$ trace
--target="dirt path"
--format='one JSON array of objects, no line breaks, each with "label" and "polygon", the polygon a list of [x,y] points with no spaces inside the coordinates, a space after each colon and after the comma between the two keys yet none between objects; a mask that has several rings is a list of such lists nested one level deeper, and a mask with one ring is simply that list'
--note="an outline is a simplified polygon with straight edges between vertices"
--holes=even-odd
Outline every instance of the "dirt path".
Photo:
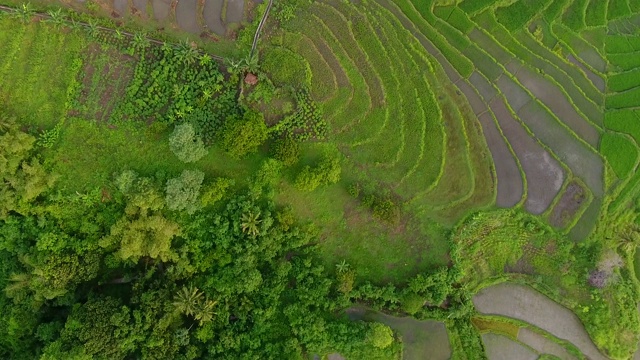
[{"label": "dirt path", "polygon": [[557,303],[535,290],[527,286],[509,283],[502,283],[484,289],[474,296],[473,301],[478,311],[484,314],[491,314],[504,316],[527,322],[557,337],[568,341],[573,344],[586,356],[592,360],[606,360],[607,358],[601,354],[591,340],[584,327],[576,315],[568,309]]}]

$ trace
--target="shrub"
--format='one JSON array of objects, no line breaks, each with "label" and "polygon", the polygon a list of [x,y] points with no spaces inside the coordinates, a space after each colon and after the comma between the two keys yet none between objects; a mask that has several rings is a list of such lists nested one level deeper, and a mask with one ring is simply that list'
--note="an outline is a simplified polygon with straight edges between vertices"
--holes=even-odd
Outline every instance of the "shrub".
[{"label": "shrub", "polygon": [[401,300],[402,308],[407,314],[413,315],[417,312],[423,307],[425,302],[424,298],[417,294],[413,292],[408,292],[403,296]]},{"label": "shrub", "polygon": [[184,170],[180,177],[168,180],[166,187],[166,201],[167,207],[171,210],[185,210],[188,214],[192,214],[199,209],[198,198],[201,186],[204,179],[204,173],[198,170]]},{"label": "shrub", "polygon": [[186,163],[189,163],[197,161],[206,155],[207,151],[204,147],[202,140],[196,136],[195,130],[191,124],[182,124],[176,126],[170,137],[169,142],[171,151],[182,161]]},{"label": "shrub", "polygon": [[286,166],[290,166],[298,162],[300,155],[300,144],[293,139],[289,137],[285,137],[277,140],[273,147],[272,154],[274,158],[282,162],[282,164]]},{"label": "shrub", "polygon": [[368,335],[368,338],[372,345],[378,348],[383,349],[389,346],[393,343],[393,332],[391,328],[386,325],[379,323],[371,323],[370,327],[370,331]]},{"label": "shrub", "polygon": [[322,160],[315,167],[305,166],[295,179],[295,186],[301,190],[308,191],[314,191],[318,186],[332,184],[339,181],[341,171],[340,158],[336,155],[325,154]]},{"label": "shrub", "polygon": [[234,180],[226,178],[216,178],[210,183],[205,186],[202,192],[201,200],[202,206],[207,206],[212,205],[223,198],[226,193],[228,188],[234,185]]},{"label": "shrub", "polygon": [[250,153],[255,152],[260,145],[267,139],[267,129],[262,113],[247,109],[241,119],[231,118],[227,119],[220,132],[219,139],[222,148],[232,156],[236,158],[241,158]]}]

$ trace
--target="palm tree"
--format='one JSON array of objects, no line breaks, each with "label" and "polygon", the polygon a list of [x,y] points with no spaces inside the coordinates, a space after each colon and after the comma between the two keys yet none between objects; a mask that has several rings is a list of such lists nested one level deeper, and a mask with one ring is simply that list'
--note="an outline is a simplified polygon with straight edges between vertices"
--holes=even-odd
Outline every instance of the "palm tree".
[{"label": "palm tree", "polygon": [[216,314],[213,310],[218,301],[213,301],[207,299],[199,304],[197,311],[195,315],[195,319],[199,321],[200,325],[206,322],[210,322]]},{"label": "palm tree", "polygon": [[226,59],[225,61],[228,71],[233,74],[237,74],[241,72],[242,66],[242,61],[240,61],[232,59]]},{"label": "palm tree", "polygon": [[349,264],[345,261],[347,260],[342,260],[342,262],[338,264],[336,264],[336,268],[339,274],[340,273],[344,273],[348,271],[349,269]]},{"label": "palm tree", "polygon": [[64,25],[65,23],[65,19],[61,9],[56,9],[58,10],[49,10],[47,13],[49,17],[50,18],[46,21],[54,25],[54,27],[58,28]]},{"label": "palm tree", "polygon": [[192,286],[186,287],[185,285],[178,293],[174,298],[173,304],[177,311],[186,315],[193,315],[198,313],[200,302],[203,296],[202,292],[201,292],[196,288]]},{"label": "palm tree", "polygon": [[250,212],[242,214],[241,221],[242,221],[241,226],[243,232],[255,237],[259,232],[258,226],[262,221],[259,217],[261,212],[254,212],[250,211]]}]

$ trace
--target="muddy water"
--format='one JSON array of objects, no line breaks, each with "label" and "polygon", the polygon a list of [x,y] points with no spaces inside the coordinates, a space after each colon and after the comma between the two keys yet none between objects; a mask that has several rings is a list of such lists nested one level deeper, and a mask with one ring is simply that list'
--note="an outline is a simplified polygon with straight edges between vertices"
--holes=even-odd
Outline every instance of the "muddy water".
[{"label": "muddy water", "polygon": [[133,0],[133,6],[141,13],[145,15],[147,14],[147,0]]},{"label": "muddy water", "polygon": [[126,0],[114,0],[113,5],[114,11],[120,15],[124,15],[127,13],[128,1]]},{"label": "muddy water", "polygon": [[176,9],[176,20],[178,24],[181,29],[191,33],[198,34],[201,32],[200,26],[198,23],[198,12],[197,8],[198,0],[179,0]]},{"label": "muddy water", "polygon": [[226,23],[228,24],[233,23],[237,23],[241,22],[243,18],[244,8],[244,0],[228,0],[227,4],[226,15]]},{"label": "muddy water", "polygon": [[203,15],[207,29],[211,31],[220,36],[224,36],[226,32],[226,28],[222,21],[221,17],[221,13],[223,8],[223,0],[205,0],[205,3],[203,11]]},{"label": "muddy water", "polygon": [[151,0],[152,2],[153,11],[154,17],[157,20],[163,20],[167,18],[169,14],[170,10],[171,0]]}]

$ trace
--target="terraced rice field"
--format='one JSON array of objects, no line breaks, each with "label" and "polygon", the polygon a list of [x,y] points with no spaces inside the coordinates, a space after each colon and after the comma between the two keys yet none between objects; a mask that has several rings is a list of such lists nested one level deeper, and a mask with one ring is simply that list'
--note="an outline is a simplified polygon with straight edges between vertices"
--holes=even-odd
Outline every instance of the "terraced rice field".
[{"label": "terraced rice field", "polygon": [[[587,239],[599,217],[626,207],[640,192],[640,62],[640,2],[623,0],[470,0],[448,1],[426,0],[383,0],[356,2],[316,1],[285,30],[283,46],[304,56],[313,74],[311,92],[322,107],[331,128],[331,137],[356,167],[404,201],[404,210],[434,219],[446,226],[456,223],[465,213],[485,207],[520,208],[543,219],[575,241]],[[547,353],[569,360],[576,357],[535,332],[523,332],[510,346],[524,358]],[[583,330],[571,340],[587,357],[602,357]],[[522,319],[566,340],[564,329],[546,329],[532,318]],[[485,344],[501,343],[506,340],[487,334]],[[576,319],[568,309],[562,309],[563,317]],[[495,273],[507,271],[497,267]]]},{"label": "terraced rice field", "polygon": [[247,21],[249,11],[257,5],[263,2],[262,0],[134,0],[130,1],[124,0],[113,0],[105,5],[105,10],[115,18],[138,17],[148,21],[156,22],[160,26],[167,26],[196,35],[210,35],[223,38],[239,28],[242,23]]}]

